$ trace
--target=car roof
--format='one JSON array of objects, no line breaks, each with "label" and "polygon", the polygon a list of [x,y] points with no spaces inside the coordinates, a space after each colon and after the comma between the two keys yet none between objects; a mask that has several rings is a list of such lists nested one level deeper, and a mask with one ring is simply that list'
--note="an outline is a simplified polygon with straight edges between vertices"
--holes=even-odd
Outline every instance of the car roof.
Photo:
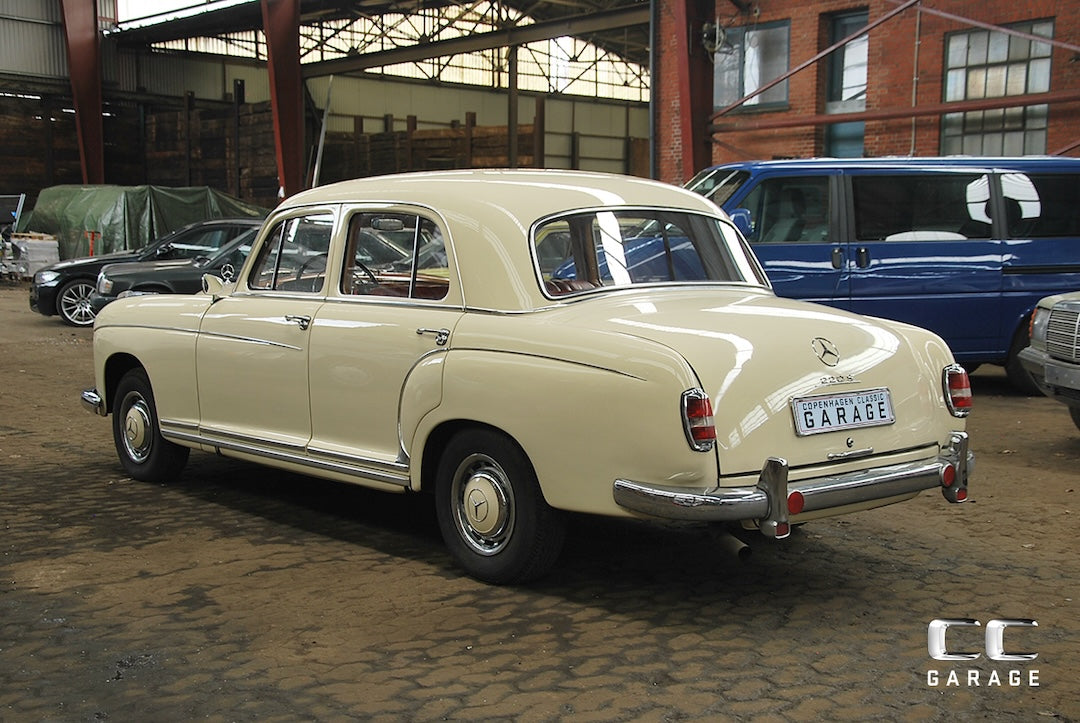
[{"label": "car roof", "polygon": [[714,213],[716,209],[709,203],[703,203],[701,197],[675,186],[643,178],[604,173],[550,170],[470,170],[411,173],[371,177],[335,183],[302,192],[285,200],[278,209],[317,203],[362,202],[393,202],[423,205],[454,213],[474,214],[480,219],[494,210],[512,214],[529,223],[544,216],[580,208],[595,208],[605,206],[665,206]]},{"label": "car roof", "polygon": [[958,168],[1004,169],[1053,170],[1080,170],[1080,158],[1056,156],[967,156],[955,155],[926,157],[908,156],[888,156],[869,158],[828,158],[824,157],[793,159],[757,160],[720,164],[709,168],[735,169],[739,168],[753,171],[778,170],[804,171],[810,169],[819,170],[846,169],[882,170],[953,167]]},{"label": "car roof", "polygon": [[723,217],[723,212],[704,197],[678,187],[647,179],[600,173],[553,170],[464,170],[400,174],[340,182],[296,194],[283,202],[274,215],[309,206],[342,203],[371,203],[411,205],[431,209],[443,220],[450,235],[452,251],[451,272],[458,276],[466,307],[518,311],[549,304],[537,281],[529,241],[530,230],[537,221],[577,210],[614,207],[671,208]]}]

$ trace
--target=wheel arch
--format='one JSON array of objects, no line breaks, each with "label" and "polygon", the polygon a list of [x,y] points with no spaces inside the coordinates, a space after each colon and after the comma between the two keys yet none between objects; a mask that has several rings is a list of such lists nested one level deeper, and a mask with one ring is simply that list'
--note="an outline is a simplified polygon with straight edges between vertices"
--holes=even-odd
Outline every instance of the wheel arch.
[{"label": "wheel arch", "polygon": [[502,435],[516,446],[532,467],[533,464],[520,442],[504,430],[496,426],[475,420],[465,419],[445,420],[431,430],[424,442],[420,466],[419,492],[434,493],[440,460],[450,440],[460,433],[472,430],[488,430]]},{"label": "wheel arch", "polygon": [[101,394],[107,410],[112,410],[115,399],[117,386],[124,375],[133,369],[145,367],[140,360],[131,354],[123,353],[116,353],[109,357],[103,367],[103,373],[104,389],[98,390]]}]

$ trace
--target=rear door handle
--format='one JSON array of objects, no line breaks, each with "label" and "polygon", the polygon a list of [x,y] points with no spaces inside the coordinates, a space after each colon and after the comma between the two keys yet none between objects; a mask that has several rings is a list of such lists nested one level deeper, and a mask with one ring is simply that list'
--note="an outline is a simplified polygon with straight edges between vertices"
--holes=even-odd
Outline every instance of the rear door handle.
[{"label": "rear door handle", "polygon": [[285,321],[295,323],[299,326],[300,330],[306,330],[309,328],[311,321],[311,317],[304,315],[285,315]]},{"label": "rear door handle", "polygon": [[866,268],[870,266],[870,251],[865,247],[859,247],[856,252],[856,264],[858,268]]}]

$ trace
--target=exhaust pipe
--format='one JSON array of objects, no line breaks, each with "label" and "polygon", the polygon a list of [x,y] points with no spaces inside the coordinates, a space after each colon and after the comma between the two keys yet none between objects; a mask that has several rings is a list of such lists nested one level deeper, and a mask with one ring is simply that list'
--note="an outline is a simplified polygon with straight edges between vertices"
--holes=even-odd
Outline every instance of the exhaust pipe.
[{"label": "exhaust pipe", "polygon": [[752,548],[725,528],[716,537],[716,542],[719,548],[724,554],[735,558],[742,562],[748,561],[752,553]]}]

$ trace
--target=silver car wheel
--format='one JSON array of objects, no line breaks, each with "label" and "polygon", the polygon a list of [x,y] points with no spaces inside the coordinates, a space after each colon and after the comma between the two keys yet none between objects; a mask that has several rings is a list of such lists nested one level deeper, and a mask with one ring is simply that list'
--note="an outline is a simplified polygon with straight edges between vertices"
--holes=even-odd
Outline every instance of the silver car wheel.
[{"label": "silver car wheel", "polygon": [[93,284],[83,280],[77,280],[67,284],[61,289],[57,305],[59,314],[65,322],[74,326],[88,326],[93,324],[96,315],[90,303],[90,297],[94,290]]},{"label": "silver car wheel", "polygon": [[477,553],[486,556],[498,554],[511,538],[515,522],[514,499],[513,488],[507,474],[494,459],[484,454],[473,454],[464,459],[454,473],[451,490],[454,518],[458,532],[469,547]]},{"label": "silver car wheel", "polygon": [[148,404],[142,396],[132,391],[124,400],[122,407],[124,409],[122,442],[125,450],[131,461],[140,464],[144,463],[149,457],[152,450],[153,438],[153,418]]}]

